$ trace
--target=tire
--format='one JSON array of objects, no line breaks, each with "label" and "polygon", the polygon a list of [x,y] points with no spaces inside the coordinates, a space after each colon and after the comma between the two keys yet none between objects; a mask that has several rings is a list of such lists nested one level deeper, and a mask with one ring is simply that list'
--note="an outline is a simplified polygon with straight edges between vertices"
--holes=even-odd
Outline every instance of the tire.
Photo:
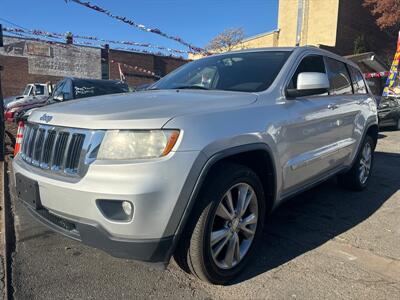
[{"label": "tire", "polygon": [[400,117],[397,121],[397,125],[395,127],[396,130],[400,130]]},{"label": "tire", "polygon": [[[366,188],[370,179],[373,167],[374,157],[374,153],[375,143],[371,136],[367,135],[364,139],[363,143],[351,169],[347,172],[339,176],[338,178],[341,185],[349,189],[353,190],[360,191]],[[368,148],[370,149],[370,157],[369,162],[365,156]],[[362,172],[365,172],[363,177]]]},{"label": "tire", "polygon": [[[189,271],[198,278],[209,283],[222,285],[227,283],[240,273],[247,264],[252,255],[255,248],[261,237],[266,208],[263,187],[256,173],[244,166],[228,163],[224,163],[208,175],[202,187],[185,230],[181,238],[174,255],[175,260],[185,271]],[[232,208],[236,208],[235,212],[240,211],[239,199],[240,191],[248,200],[248,205],[242,217],[233,217]],[[228,248],[241,251],[228,252]],[[228,196],[229,190],[231,196],[230,207]],[[227,209],[228,215],[222,207],[221,203]],[[233,218],[228,218],[230,214]]]}]

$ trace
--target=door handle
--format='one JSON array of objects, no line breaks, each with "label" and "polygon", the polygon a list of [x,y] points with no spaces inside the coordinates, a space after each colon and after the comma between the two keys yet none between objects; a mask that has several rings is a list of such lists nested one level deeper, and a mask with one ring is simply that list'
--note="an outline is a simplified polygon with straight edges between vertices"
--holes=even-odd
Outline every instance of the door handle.
[{"label": "door handle", "polygon": [[338,108],[338,105],[331,103],[332,104],[328,104],[327,108],[328,106],[328,109],[334,110]]}]

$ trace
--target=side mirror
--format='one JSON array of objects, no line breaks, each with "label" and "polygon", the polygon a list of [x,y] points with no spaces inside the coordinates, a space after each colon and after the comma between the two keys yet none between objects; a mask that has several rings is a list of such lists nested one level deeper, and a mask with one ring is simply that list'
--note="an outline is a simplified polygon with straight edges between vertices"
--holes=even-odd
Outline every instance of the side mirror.
[{"label": "side mirror", "polygon": [[64,93],[60,93],[56,95],[53,97],[54,102],[55,101],[61,102],[65,100],[65,95]]},{"label": "side mirror", "polygon": [[328,77],[325,73],[311,72],[303,72],[298,74],[297,83],[297,89],[286,89],[286,95],[290,98],[294,98],[304,96],[315,95],[322,94],[327,92],[330,86],[329,82]]}]

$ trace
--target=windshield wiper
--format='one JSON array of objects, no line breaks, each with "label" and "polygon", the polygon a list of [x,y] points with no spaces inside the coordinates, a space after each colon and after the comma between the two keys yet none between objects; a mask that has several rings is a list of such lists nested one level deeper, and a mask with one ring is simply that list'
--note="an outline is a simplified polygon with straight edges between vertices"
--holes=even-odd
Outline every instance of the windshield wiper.
[{"label": "windshield wiper", "polygon": [[208,90],[210,89],[203,86],[193,85],[188,85],[186,86],[182,86],[174,87],[174,89],[195,89]]}]

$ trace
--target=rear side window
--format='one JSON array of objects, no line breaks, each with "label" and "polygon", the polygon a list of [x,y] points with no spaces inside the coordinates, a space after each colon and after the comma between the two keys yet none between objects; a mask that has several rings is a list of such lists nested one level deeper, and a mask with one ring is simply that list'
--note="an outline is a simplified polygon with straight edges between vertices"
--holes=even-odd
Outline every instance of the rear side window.
[{"label": "rear side window", "polygon": [[352,88],[351,81],[348,72],[344,63],[330,58],[326,58],[326,64],[330,83],[330,87],[329,94],[333,95],[353,94]]},{"label": "rear side window", "polygon": [[353,67],[348,65],[348,69],[349,69],[353,86],[354,92],[354,94],[366,94],[367,92],[366,84],[360,71]]},{"label": "rear side window", "polygon": [[129,92],[129,89],[127,85],[121,82],[99,81],[93,81],[82,79],[74,82],[74,88],[75,98],[83,98],[102,95]]},{"label": "rear side window", "polygon": [[326,73],[324,61],[322,56],[318,55],[311,55],[304,58],[303,58],[295,72],[293,76],[289,85],[289,88],[297,88],[297,79],[299,74],[303,72],[311,72]]}]

